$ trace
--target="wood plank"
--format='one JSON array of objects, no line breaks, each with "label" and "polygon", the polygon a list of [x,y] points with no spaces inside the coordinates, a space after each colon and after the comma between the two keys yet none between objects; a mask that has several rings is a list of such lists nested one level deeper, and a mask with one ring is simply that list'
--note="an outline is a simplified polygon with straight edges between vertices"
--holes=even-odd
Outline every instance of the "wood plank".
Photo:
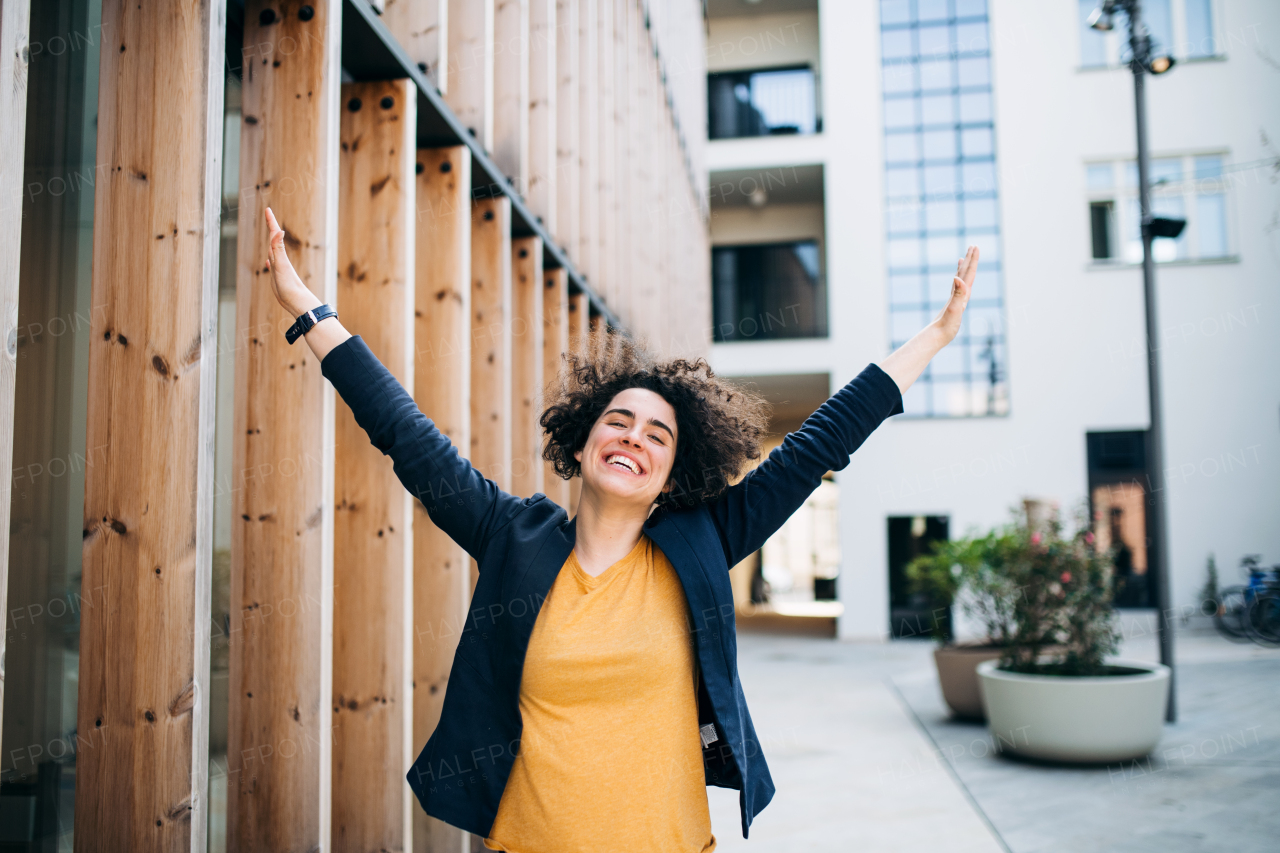
[{"label": "wood plank", "polygon": [[[471,164],[469,148],[459,146],[418,151],[416,269],[414,397],[418,406],[463,454],[468,451],[470,434]],[[470,573],[466,552],[431,522],[421,501],[414,501],[413,656],[413,749],[419,751],[437,726],[454,655],[469,601]],[[465,833],[413,807],[413,850],[417,853],[456,853],[469,847]]]},{"label": "wood plank", "polygon": [[433,81],[442,94],[448,93],[448,0],[385,0],[385,7],[382,12],[382,20],[408,54],[411,61]]},{"label": "wood plank", "polygon": [[580,0],[578,23],[579,27],[579,122],[578,177],[580,192],[578,243],[577,259],[579,270],[595,285],[599,277],[599,170],[598,149],[599,145],[598,54],[598,12],[600,0]]},{"label": "wood plank", "polygon": [[[404,777],[411,763],[411,649],[413,524],[412,500],[397,478],[390,460],[372,445],[345,403],[336,404],[333,689],[334,726],[332,847],[336,851],[396,850],[409,843],[410,793]],[[413,387],[416,90],[411,79],[344,84],[341,101],[339,183],[338,304],[345,324],[356,332],[404,386]]]},{"label": "wood plank", "polygon": [[528,58],[529,97],[528,106],[528,172],[526,196],[532,212],[541,219],[548,232],[558,239],[557,182],[557,122],[558,100],[557,63],[558,48],[557,0],[530,0],[530,32]]},{"label": "wood plank", "polygon": [[236,364],[233,447],[232,544],[228,759],[228,849],[265,852],[329,849],[332,673],[334,392],[303,343],[290,347],[280,332],[290,321],[274,299],[264,262],[269,249],[262,211],[269,204],[284,229],[291,260],[302,280],[321,300],[336,305],[340,6],[317,1],[310,21],[291,14],[266,25],[264,12],[278,7],[264,0],[246,4],[245,44],[260,46],[244,66],[237,257]]},{"label": "wood plank", "polygon": [[544,490],[543,467],[540,460],[540,428],[538,424],[542,396],[544,351],[544,327],[542,283],[543,275],[543,248],[541,238],[534,236],[512,240],[512,293],[513,317],[511,325],[512,365],[512,493],[522,497],[529,497]]},{"label": "wood plank", "polygon": [[[564,267],[545,271],[543,275],[543,316],[544,326],[543,375],[542,388],[553,388],[564,364],[564,354],[569,350],[569,304],[567,284],[567,273]],[[544,493],[567,510],[570,506],[570,495],[569,482],[560,478],[550,463],[544,461]],[[538,437],[539,449],[545,437],[539,428]],[[546,403],[545,398],[538,409],[545,409]]]},{"label": "wood plank", "polygon": [[458,118],[488,153],[494,149],[494,68],[495,0],[448,0],[447,67],[445,73],[449,82],[448,91],[442,90],[446,101]]},{"label": "wood plank", "polygon": [[509,198],[501,197],[475,200],[472,205],[471,368],[471,463],[504,490],[511,490],[511,354],[512,278]]},{"label": "wood plank", "polygon": [[[583,356],[588,352],[589,346],[588,336],[589,328],[589,300],[584,293],[577,293],[569,296],[568,313],[568,334],[570,351],[576,355]],[[580,475],[570,479],[570,515],[576,514],[576,510],[580,496],[582,483]]]},{"label": "wood plank", "polygon": [[104,460],[85,470],[83,588],[103,591],[104,605],[82,609],[77,733],[94,739],[94,748],[77,751],[75,833],[77,850],[205,850],[207,828],[208,711],[217,309],[225,9],[221,4],[186,3],[139,7],[125,0],[105,0],[101,32],[110,34],[111,48],[100,51],[97,161],[103,163],[95,184],[87,447],[110,446]]},{"label": "wood plank", "polygon": [[607,304],[611,303],[617,277],[618,259],[616,252],[617,126],[615,121],[616,101],[616,48],[615,15],[618,0],[600,0],[597,21],[598,95],[599,103],[596,157],[598,161],[598,176],[596,188],[598,199],[597,261],[594,284],[597,295]]},{"label": "wood plank", "polygon": [[529,66],[530,0],[495,0],[494,49],[494,68],[493,159],[520,196],[527,196],[529,179],[530,89]]},{"label": "wood plank", "polygon": [[579,151],[580,138],[579,117],[580,98],[579,89],[579,14],[580,0],[557,0],[555,12],[556,54],[555,67],[556,83],[555,122],[555,187],[555,220],[549,227],[550,233],[576,262],[579,257],[580,170]]},{"label": "wood plank", "polygon": [[[29,60],[28,43],[30,0],[5,0],[0,6],[0,56],[5,58],[0,64],[0,198],[11,201],[0,205],[0,332],[7,343],[0,355],[0,482],[12,482],[12,462],[14,442],[14,421],[22,217],[22,204],[12,202],[23,195],[28,67]],[[0,496],[0,613],[7,613],[7,599],[12,489],[2,489]],[[3,729],[4,680],[0,677],[0,733]],[[0,633],[0,661],[4,660],[7,633]]]}]

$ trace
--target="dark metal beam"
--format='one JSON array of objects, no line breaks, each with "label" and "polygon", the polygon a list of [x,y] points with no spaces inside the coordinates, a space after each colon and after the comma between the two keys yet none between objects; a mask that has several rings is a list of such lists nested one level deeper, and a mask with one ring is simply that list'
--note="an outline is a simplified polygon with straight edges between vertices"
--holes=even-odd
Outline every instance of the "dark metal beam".
[{"label": "dark metal beam", "polygon": [[563,249],[532,212],[507,178],[448,106],[434,84],[421,69],[414,64],[366,0],[343,0],[342,68],[356,81],[411,78],[418,91],[417,116],[417,142],[420,147],[467,145],[472,155],[472,195],[476,198],[504,195],[511,199],[513,237],[539,235],[544,247],[544,268],[566,268],[571,292],[581,292],[588,296],[593,314],[600,314],[610,326],[621,329],[618,319],[568,258]]}]

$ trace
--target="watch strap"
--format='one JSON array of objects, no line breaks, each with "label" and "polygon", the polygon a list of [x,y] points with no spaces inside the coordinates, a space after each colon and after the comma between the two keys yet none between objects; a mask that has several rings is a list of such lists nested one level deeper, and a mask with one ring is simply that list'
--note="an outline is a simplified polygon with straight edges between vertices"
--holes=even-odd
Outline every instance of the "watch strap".
[{"label": "watch strap", "polygon": [[285,333],[287,342],[291,345],[313,328],[316,324],[325,319],[338,316],[337,311],[327,304],[323,304],[298,316],[294,323]]}]

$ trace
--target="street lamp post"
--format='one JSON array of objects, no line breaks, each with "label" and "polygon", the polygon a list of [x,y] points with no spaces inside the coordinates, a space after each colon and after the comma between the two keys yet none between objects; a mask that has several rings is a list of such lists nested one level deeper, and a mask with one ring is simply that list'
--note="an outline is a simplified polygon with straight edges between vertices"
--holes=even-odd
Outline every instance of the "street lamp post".
[{"label": "street lamp post", "polygon": [[1107,0],[1090,16],[1089,25],[1103,31],[1112,29],[1112,17],[1117,11],[1124,12],[1128,20],[1135,102],[1139,196],[1143,250],[1143,275],[1150,425],[1147,443],[1150,525],[1154,547],[1149,551],[1148,574],[1156,579],[1157,603],[1156,625],[1161,663],[1170,668],[1170,683],[1166,719],[1171,723],[1177,719],[1171,608],[1171,585],[1169,573],[1160,366],[1156,344],[1158,340],[1155,268],[1152,247],[1154,237],[1177,237],[1186,221],[1154,217],[1151,210],[1145,94],[1146,74],[1162,74],[1173,68],[1174,60],[1166,55],[1153,57],[1150,37],[1141,19],[1141,0]]}]

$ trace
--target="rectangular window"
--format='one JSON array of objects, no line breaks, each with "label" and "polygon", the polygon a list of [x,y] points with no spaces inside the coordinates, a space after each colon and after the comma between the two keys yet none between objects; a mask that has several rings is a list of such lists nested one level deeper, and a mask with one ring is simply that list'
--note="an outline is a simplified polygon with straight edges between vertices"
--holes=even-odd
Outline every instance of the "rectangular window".
[{"label": "rectangular window", "polygon": [[825,337],[827,333],[825,280],[820,272],[820,253],[817,241],[807,240],[786,243],[715,247],[712,252],[713,310],[716,322],[714,336],[715,342],[774,340],[779,339]]},{"label": "rectangular window", "polygon": [[960,335],[910,389],[904,402],[907,415],[930,417],[969,417],[1007,414],[1009,409],[1000,258],[1000,224],[986,3],[981,0],[940,0],[936,2],[881,0],[882,81],[885,124],[885,199],[888,236],[886,255],[889,278],[889,331],[891,347],[898,346],[922,328],[945,305],[957,260],[971,243],[983,252],[980,271]]},{"label": "rectangular window", "polygon": [[1090,27],[1088,23],[1089,17],[1098,6],[1098,0],[1078,0],[1078,6],[1080,26],[1080,43],[1081,66],[1086,68],[1093,67],[1107,66],[1107,38],[1106,34]]},{"label": "rectangular window", "polygon": [[1111,232],[1112,226],[1113,202],[1093,202],[1090,206],[1092,245],[1092,257],[1096,260],[1103,260],[1112,258]]},{"label": "rectangular window", "polygon": [[820,131],[821,120],[817,113],[814,72],[808,66],[791,68],[725,72],[708,74],[709,138],[720,139],[792,134],[810,134]]},{"label": "rectangular window", "polygon": [[1186,32],[1187,36],[1186,55],[1190,58],[1217,56],[1218,52],[1213,26],[1211,0],[1184,0],[1186,15]]}]

